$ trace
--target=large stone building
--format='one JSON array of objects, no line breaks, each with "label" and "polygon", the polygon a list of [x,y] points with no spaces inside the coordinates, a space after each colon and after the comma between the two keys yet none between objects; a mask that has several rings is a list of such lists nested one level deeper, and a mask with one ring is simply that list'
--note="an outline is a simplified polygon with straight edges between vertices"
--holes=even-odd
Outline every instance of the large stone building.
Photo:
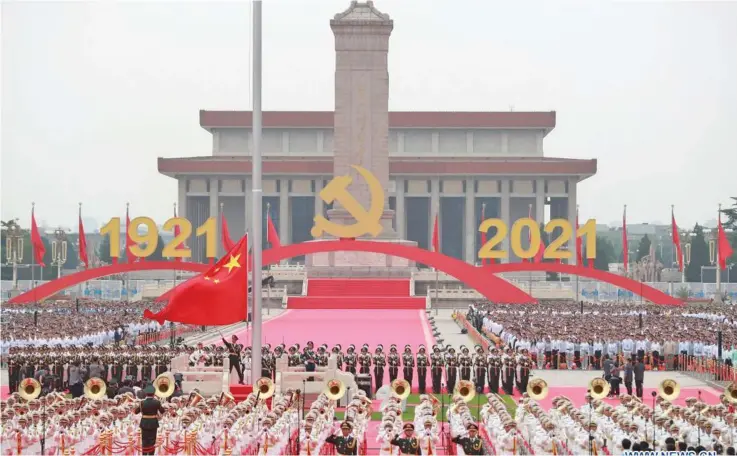
[{"label": "large stone building", "polygon": [[[510,226],[517,219],[527,217],[531,204],[534,218],[543,222],[546,204],[550,206],[549,218],[566,218],[575,224],[577,183],[596,173],[596,161],[548,157],[544,156],[544,139],[556,125],[556,112],[387,112],[388,76],[386,57],[392,21],[370,3],[354,3],[330,23],[336,38],[336,112],[263,112],[263,167],[264,215],[261,221],[265,231],[267,209],[277,227],[282,243],[295,243],[309,240],[314,215],[329,210],[317,195],[336,170],[358,163],[382,174],[388,166],[387,189],[389,207],[394,210],[393,227],[400,238],[413,241],[425,249],[430,245],[434,214],[439,211],[442,252],[475,263],[480,241],[478,229],[483,204],[486,217],[502,218]],[[179,181],[179,212],[197,225],[223,209],[232,237],[242,236],[251,224],[251,112],[200,111],[200,126],[212,134],[212,152],[207,156],[187,158],[158,158],[158,171]],[[193,256],[201,260],[204,255],[204,240],[193,240]],[[353,40],[355,34],[369,39]],[[509,239],[502,244],[509,252]]]}]

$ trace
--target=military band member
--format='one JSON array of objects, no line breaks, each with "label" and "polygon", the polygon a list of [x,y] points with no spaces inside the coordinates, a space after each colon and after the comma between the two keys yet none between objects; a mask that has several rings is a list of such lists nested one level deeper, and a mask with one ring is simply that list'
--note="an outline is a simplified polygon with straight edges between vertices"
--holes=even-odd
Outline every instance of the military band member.
[{"label": "military band member", "polygon": [[420,344],[416,358],[418,379],[419,393],[424,395],[426,392],[426,378],[428,362],[428,358],[426,354],[426,350],[425,346]]},{"label": "military band member", "polygon": [[488,368],[488,376],[489,392],[493,394],[499,394],[499,385],[502,366],[501,357],[497,348],[492,346],[490,348],[490,352],[487,358]]},{"label": "military band member", "polygon": [[303,363],[301,355],[299,353],[299,344],[295,344],[289,348],[288,362],[288,366],[291,367],[301,366]]},{"label": "military band member", "polygon": [[519,359],[518,363],[519,367],[519,383],[518,388],[521,394],[524,394],[527,390],[527,386],[529,379],[533,363],[528,353],[527,349],[523,349],[522,354]]},{"label": "military band member", "polygon": [[153,358],[149,354],[145,354],[141,360],[142,364],[141,369],[141,380],[146,384],[151,382],[152,378],[153,369],[151,363]]},{"label": "military band member", "polygon": [[22,379],[22,371],[21,355],[16,352],[15,347],[11,347],[9,350],[8,368],[9,386],[10,391],[16,391],[20,382]]},{"label": "military band member", "polygon": [[155,361],[156,365],[155,370],[155,375],[157,376],[169,370],[169,362],[171,357],[166,351],[166,347],[161,346],[158,355],[155,355]]},{"label": "military band member", "polygon": [[207,357],[209,357],[205,351],[203,347],[203,343],[201,342],[197,344],[197,349],[192,352],[189,357],[189,364],[191,367],[200,365],[204,365]]},{"label": "military band member", "polygon": [[159,415],[165,412],[163,407],[159,400],[154,397],[155,391],[153,385],[148,385],[144,390],[146,397],[134,411],[135,414],[141,413],[142,417],[140,422],[142,455],[155,455],[157,433],[159,425]]},{"label": "military band member", "polygon": [[502,387],[505,393],[505,394],[512,395],[513,391],[515,376],[515,359],[511,352],[511,348],[508,348],[506,354],[502,358],[503,369],[502,374]]},{"label": "military band member", "polygon": [[126,377],[132,377],[135,382],[138,378],[139,371],[138,373],[139,357],[135,354],[129,353],[126,357]]},{"label": "military band member", "polygon": [[415,359],[413,354],[411,351],[411,345],[405,345],[404,352],[402,358],[403,370],[404,378],[410,385],[412,384],[415,364]]},{"label": "military band member", "polygon": [[352,434],[352,424],[345,420],[341,425],[341,435],[331,434],[325,440],[326,443],[334,444],[336,452],[341,455],[358,455],[358,446],[357,439]]},{"label": "military band member", "polygon": [[267,342],[262,348],[262,376],[269,378],[275,379],[276,361],[275,354],[271,350],[271,346]]},{"label": "military band member", "polygon": [[375,354],[373,358],[374,370],[374,378],[377,392],[383,385],[384,371],[386,364],[386,357],[383,351],[383,345],[379,344],[375,350]]},{"label": "military band member", "polygon": [[332,354],[336,356],[336,365],[338,370],[343,370],[343,362],[344,356],[342,352],[342,347],[340,344],[336,344],[333,348],[332,350]]},{"label": "military band member", "polygon": [[457,378],[458,360],[454,348],[450,347],[447,352],[445,356],[445,362],[447,382],[447,390],[449,393],[453,393]]},{"label": "military band member", "polygon": [[372,363],[372,356],[368,352],[369,347],[368,344],[364,344],[361,349],[361,353],[358,356],[359,372],[362,374],[370,374],[370,367]]},{"label": "military band member", "polygon": [[387,357],[388,368],[389,372],[389,377],[390,383],[394,381],[398,376],[398,371],[400,363],[400,358],[398,353],[396,344],[392,344],[390,347],[390,352]]},{"label": "military band member", "polygon": [[414,424],[409,422],[404,424],[403,429],[404,433],[403,435],[394,437],[391,441],[391,445],[399,447],[400,454],[414,455],[418,455],[422,454],[421,451],[418,438],[414,434]]},{"label": "military band member", "polygon": [[452,442],[458,444],[463,448],[464,454],[469,455],[482,455],[486,454],[482,440],[478,436],[478,429],[477,425],[473,423],[469,423],[466,427],[468,433],[468,437],[456,436],[452,437]]},{"label": "military band member", "polygon": [[483,393],[487,374],[487,370],[488,364],[487,359],[482,346],[480,345],[476,345],[476,354],[474,358],[475,376],[474,381],[477,393]]},{"label": "military band member", "polygon": [[[115,356],[111,367],[111,378],[116,380],[118,383],[122,383],[123,373],[123,361],[119,353],[118,356]],[[115,351],[120,351],[119,346]]]},{"label": "military band member", "polygon": [[314,348],[314,342],[310,341],[308,341],[305,348],[303,350],[303,358],[306,360],[312,358],[313,360],[316,359],[316,356]]},{"label": "military band member", "polygon": [[468,347],[461,345],[461,353],[458,357],[458,363],[460,366],[460,374],[461,380],[469,381],[471,376],[471,367],[473,363],[469,351]]},{"label": "military band member", "polygon": [[441,354],[440,349],[438,345],[432,345],[433,352],[430,357],[431,373],[432,388],[434,394],[441,394],[441,384],[443,368],[445,364],[443,355]]},{"label": "military band member", "polygon": [[348,348],[344,359],[346,370],[346,372],[351,372],[354,376],[356,373],[356,366],[358,361],[357,356],[355,352],[355,345],[351,344]]},{"label": "military band member", "polygon": [[230,362],[229,374],[232,373],[233,368],[235,368],[239,379],[239,384],[244,384],[243,372],[241,368],[240,361],[240,353],[239,349],[237,345],[238,338],[236,335],[232,335],[230,343],[226,341],[224,337],[222,337],[222,341],[227,348],[228,352],[229,364]]},{"label": "military band member", "polygon": [[317,366],[322,367],[327,367],[329,358],[329,356],[327,352],[328,346],[327,344],[322,344],[318,349],[316,361]]},{"label": "military band member", "polygon": [[[64,375],[64,364],[65,360],[61,353],[58,353],[58,356],[53,359],[53,364],[51,368],[54,376],[55,386],[56,391],[63,391]],[[11,384],[11,391],[15,391],[15,389]],[[122,374],[122,368],[121,371]]]}]

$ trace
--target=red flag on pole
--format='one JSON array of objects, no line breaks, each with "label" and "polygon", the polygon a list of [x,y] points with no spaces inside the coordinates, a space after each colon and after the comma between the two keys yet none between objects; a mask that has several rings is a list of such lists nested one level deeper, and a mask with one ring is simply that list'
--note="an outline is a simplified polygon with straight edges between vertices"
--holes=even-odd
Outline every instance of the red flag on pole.
[{"label": "red flag on pole", "polygon": [[270,216],[270,210],[267,204],[267,241],[271,246],[271,248],[278,248],[281,246],[279,236],[277,231]]},{"label": "red flag on pole", "polygon": [[[487,241],[487,232],[482,230],[481,235],[481,246],[485,245]],[[483,223],[485,219],[485,203],[482,203],[481,212],[481,219],[479,225],[483,224]],[[482,266],[486,264],[488,259],[482,258],[481,261]],[[490,262],[493,263],[494,259],[490,259]]]},{"label": "red flag on pole", "polygon": [[173,292],[166,307],[156,314],[147,309],[144,313],[145,318],[155,320],[162,324],[166,321],[197,325],[223,325],[236,323],[242,321],[246,318],[246,307],[244,303],[247,297],[247,239],[245,235],[230,251],[206,272],[178,286]]},{"label": "red flag on pole", "polygon": [[221,222],[222,244],[224,251],[228,251],[233,250],[234,244],[229,234],[228,224],[221,206]]},{"label": "red flag on pole", "polygon": [[718,226],[718,246],[717,244],[718,262],[721,270],[727,269],[726,268],[727,259],[732,256],[733,250],[730,244],[725,231],[721,222],[721,209],[719,213]]},{"label": "red flag on pole", "polygon": [[85,268],[88,268],[89,264],[87,250],[87,245],[85,232],[81,215],[81,209],[82,203],[79,203],[78,229],[79,233],[79,257],[80,261],[84,264]]},{"label": "red flag on pole", "polygon": [[128,263],[132,263],[136,261],[137,257],[132,253],[131,249],[135,244],[130,236],[130,230],[129,205],[130,204],[126,203],[126,222],[125,227],[126,241],[125,245],[127,260]]},{"label": "red flag on pole", "polygon": [[[175,224],[174,227],[173,233],[175,237],[175,238],[179,236],[181,232],[180,228],[178,224]],[[178,218],[177,211],[177,206],[175,202],[174,204],[174,218]],[[184,243],[181,243],[175,247],[178,250],[184,247]],[[182,258],[177,257],[173,260],[177,262],[182,262]]]},{"label": "red flag on pole", "polygon": [[[523,262],[536,263],[542,263],[543,261],[545,249],[545,245],[541,238],[538,245],[538,249],[534,257],[530,259],[524,259]],[[528,208],[528,217],[534,220],[532,216],[532,205],[530,204]],[[531,235],[532,229],[528,233],[528,241],[531,247],[532,236]]]},{"label": "red flag on pole", "polygon": [[623,256],[623,260],[624,272],[628,272],[628,242],[627,238],[626,215],[626,205],[624,205],[623,219],[622,226],[622,240]]},{"label": "red flag on pole", "polygon": [[434,220],[432,236],[431,240],[433,251],[440,252],[439,226],[438,213],[436,212]]},{"label": "red flag on pole", "polygon": [[46,250],[35,219],[35,205],[32,205],[31,232],[31,241],[35,260],[41,267],[45,267],[43,260]]},{"label": "red flag on pole", "polygon": [[680,237],[678,227],[674,215],[674,208],[672,205],[672,231],[671,235],[672,237],[672,241],[676,250],[678,261],[679,267],[679,271],[683,272],[683,255],[681,246],[680,241]]},{"label": "red flag on pole", "polygon": [[[583,245],[582,238],[578,236],[579,228],[579,209],[577,204],[576,213],[576,224],[575,228],[576,242],[576,253],[577,263],[582,266],[584,265],[583,251]],[[590,264],[592,260],[588,260]]]}]

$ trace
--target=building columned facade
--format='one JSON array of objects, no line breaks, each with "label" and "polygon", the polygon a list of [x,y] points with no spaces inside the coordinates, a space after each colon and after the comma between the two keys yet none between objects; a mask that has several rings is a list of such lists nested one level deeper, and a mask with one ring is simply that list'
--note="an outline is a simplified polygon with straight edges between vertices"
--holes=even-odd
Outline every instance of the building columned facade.
[{"label": "building columned facade", "polygon": [[[513,112],[390,112],[388,141],[389,161],[389,207],[394,210],[394,228],[401,238],[416,242],[422,248],[430,248],[434,215],[439,214],[442,252],[473,264],[480,246],[479,226],[483,207],[486,218],[502,218],[509,226],[532,211],[532,216],[541,223],[546,219],[545,205],[549,205],[548,218],[565,218],[575,225],[577,183],[596,174],[597,160],[588,160],[544,157],[543,140],[555,127],[556,112]],[[329,209],[317,195],[333,175],[333,112],[263,112],[263,214],[261,222],[265,234],[267,210],[277,228],[282,244],[309,241],[314,216]],[[254,222],[251,218],[251,112],[200,111],[200,125],[212,134],[212,154],[204,157],[158,158],[158,172],[178,180],[179,214],[198,226],[211,216],[218,217],[222,209],[233,239],[242,236]],[[204,261],[204,239],[192,239],[193,261]],[[508,237],[502,245],[510,254],[509,261],[520,261],[510,252]]]}]

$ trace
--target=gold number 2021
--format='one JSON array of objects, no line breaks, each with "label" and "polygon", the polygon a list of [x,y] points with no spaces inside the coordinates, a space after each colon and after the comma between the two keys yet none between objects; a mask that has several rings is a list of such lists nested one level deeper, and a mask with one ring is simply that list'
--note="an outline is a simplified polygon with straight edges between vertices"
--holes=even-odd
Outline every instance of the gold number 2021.
[{"label": "gold number 2021", "polygon": [[[132,254],[138,257],[144,258],[153,254],[158,246],[159,234],[157,226],[153,219],[146,217],[135,217],[126,228],[127,234],[135,244],[130,248]],[[164,224],[163,230],[175,233],[175,237],[165,245],[162,251],[162,256],[169,258],[190,258],[192,254],[191,250],[185,246],[185,242],[192,236],[192,225],[186,218],[180,217],[169,218]],[[206,244],[206,258],[215,258],[217,251],[217,223],[215,217],[210,217],[194,231],[196,236],[205,236]],[[118,246],[120,245],[121,227],[120,218],[114,217],[100,229],[100,235],[108,235],[110,239],[110,256],[116,259],[119,255]],[[138,233],[141,225],[146,225],[146,232],[142,234]]]},{"label": "gold number 2021", "polygon": [[[487,232],[492,228],[496,228],[496,232],[479,250],[478,257],[484,259],[490,258],[495,259],[508,258],[508,251],[500,249],[494,249],[510,234],[511,251],[519,258],[526,259],[535,257],[540,246],[541,238],[540,228],[537,222],[531,218],[523,218],[515,221],[510,232],[505,222],[501,219],[491,218],[483,221],[479,228],[479,232]],[[554,219],[545,224],[544,231],[550,235],[558,228],[561,233],[546,246],[543,257],[547,259],[569,259],[573,256],[571,251],[562,249],[565,243],[569,242],[574,235],[573,228],[567,219]],[[596,220],[590,219],[584,225],[579,227],[575,237],[585,237],[586,253],[586,259],[594,259],[596,255]],[[522,247],[522,232],[527,232],[530,241],[528,249]]]}]

